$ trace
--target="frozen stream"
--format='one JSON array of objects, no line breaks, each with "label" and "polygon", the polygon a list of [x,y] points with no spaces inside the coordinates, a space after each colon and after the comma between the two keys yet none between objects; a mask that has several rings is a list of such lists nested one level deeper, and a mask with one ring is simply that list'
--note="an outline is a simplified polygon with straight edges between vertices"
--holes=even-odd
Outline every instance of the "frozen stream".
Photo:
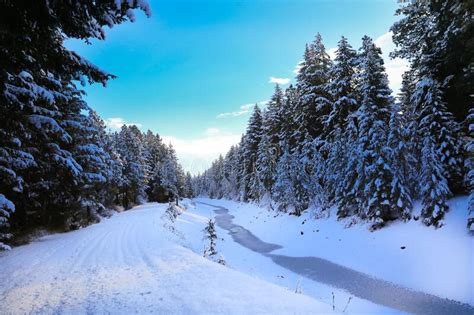
[{"label": "frozen stream", "polygon": [[442,298],[418,291],[414,291],[371,276],[318,257],[294,257],[274,254],[270,252],[283,247],[281,245],[264,242],[242,226],[233,223],[234,216],[230,215],[228,209],[210,204],[201,203],[215,208],[216,215],[215,219],[218,226],[229,232],[235,242],[249,249],[272,259],[275,263],[300,275],[318,282],[348,291],[350,294],[377,304],[385,306],[405,312],[417,314],[474,314],[474,307],[452,300]]}]

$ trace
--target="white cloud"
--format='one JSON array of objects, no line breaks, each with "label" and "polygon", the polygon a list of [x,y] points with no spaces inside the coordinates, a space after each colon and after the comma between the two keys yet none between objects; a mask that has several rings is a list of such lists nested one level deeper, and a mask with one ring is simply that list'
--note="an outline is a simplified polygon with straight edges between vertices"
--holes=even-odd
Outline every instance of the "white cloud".
[{"label": "white cloud", "polygon": [[282,85],[288,84],[290,81],[290,79],[288,78],[282,78],[274,77],[270,77],[268,83],[274,83]]},{"label": "white cloud", "polygon": [[140,127],[143,125],[139,123],[132,123],[126,122],[123,118],[119,117],[114,117],[112,118],[108,118],[104,120],[104,122],[107,128],[108,128],[111,130],[118,130],[124,125],[130,126],[133,125],[137,125],[135,126]]},{"label": "white cloud", "polygon": [[[244,115],[250,112],[255,105],[255,103],[249,103],[240,106],[238,111],[229,112],[221,113],[217,115],[217,118],[236,117]],[[268,102],[268,100],[263,101],[257,102],[259,106],[266,106],[266,105]]]},{"label": "white cloud", "polygon": [[165,143],[171,143],[176,151],[178,157],[183,168],[193,174],[197,174],[209,168],[211,164],[220,154],[225,155],[232,145],[236,144],[241,140],[241,135],[223,131],[217,128],[212,127],[205,130],[202,135],[195,138],[185,139],[172,136],[162,136]]}]

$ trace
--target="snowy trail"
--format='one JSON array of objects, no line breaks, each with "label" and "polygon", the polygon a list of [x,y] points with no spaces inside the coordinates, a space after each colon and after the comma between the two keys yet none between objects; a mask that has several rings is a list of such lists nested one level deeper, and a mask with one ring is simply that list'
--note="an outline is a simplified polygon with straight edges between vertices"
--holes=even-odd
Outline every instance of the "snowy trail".
[{"label": "snowy trail", "polygon": [[203,314],[290,313],[328,312],[329,306],[301,294],[295,294],[281,287],[259,280],[209,261],[173,241],[173,235],[163,227],[161,216],[166,206],[157,204],[147,204],[116,215],[102,222],[74,232],[46,236],[30,244],[0,254],[0,314],[59,314],[109,313],[118,314],[144,313]]},{"label": "snowy trail", "polygon": [[294,257],[282,255],[270,254],[275,250],[283,247],[279,245],[264,242],[243,227],[233,223],[234,216],[230,215],[227,208],[207,203],[198,202],[205,205],[214,207],[216,215],[215,220],[219,227],[228,231],[234,241],[247,248],[270,258],[277,264],[302,276],[337,288],[343,289],[360,298],[401,311],[417,314],[474,314],[474,307],[452,300],[441,298],[434,295],[408,289],[340,265],[318,257]]}]

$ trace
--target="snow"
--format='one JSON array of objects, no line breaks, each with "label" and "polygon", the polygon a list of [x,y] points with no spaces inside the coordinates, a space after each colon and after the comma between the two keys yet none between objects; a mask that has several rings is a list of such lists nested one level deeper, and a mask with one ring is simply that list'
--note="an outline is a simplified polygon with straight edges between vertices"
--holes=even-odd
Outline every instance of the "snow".
[{"label": "snow", "polygon": [[[226,207],[234,217],[233,222],[249,229],[253,234],[267,242],[282,245],[283,248],[271,253],[300,257],[311,256],[319,257],[393,283],[416,290],[474,305],[474,240],[466,228],[467,210],[467,198],[463,196],[449,200],[450,211],[446,214],[443,227],[438,229],[424,226],[421,221],[412,220],[406,223],[398,221],[371,233],[366,225],[353,225],[347,229],[344,225],[350,225],[350,221],[337,221],[334,208],[330,217],[316,220],[312,217],[312,211],[305,211],[301,217],[290,216],[286,214],[261,208],[255,205],[225,200],[216,200],[203,198],[199,201]],[[415,203],[414,213],[420,213],[420,203]],[[224,252],[227,258],[230,253]]]},{"label": "snow", "polygon": [[[138,313],[248,314],[253,313],[280,314],[331,313],[331,307],[312,298],[253,277],[210,261],[177,243],[186,241],[165,228],[164,213],[167,205],[147,204],[116,215],[99,223],[74,232],[45,236],[32,243],[0,254],[0,314],[44,313],[119,313],[123,314]],[[183,235],[189,240],[189,235]]]},{"label": "snow", "polygon": [[[283,287],[292,292],[299,290],[304,294],[321,301],[332,308],[332,293],[335,295],[335,310],[338,314],[343,311],[349,299],[351,299],[345,313],[352,314],[399,314],[400,312],[354,297],[344,291],[307,279],[276,264],[269,258],[248,249],[234,242],[228,233],[216,225],[217,235],[217,256],[224,255],[228,267]],[[179,216],[176,222],[176,227],[180,236],[186,235],[180,241],[183,245],[197,253],[203,253],[207,243],[203,238],[204,230],[209,218],[215,217],[214,208],[197,203]],[[232,206],[239,205],[234,202],[204,198],[200,198],[196,201],[208,202],[211,204]],[[275,232],[283,234],[280,229],[275,228]],[[311,315],[319,312],[316,310],[312,310]],[[251,205],[246,205],[249,209],[253,209]],[[263,238],[268,241],[268,234]],[[239,215],[235,211],[232,215]],[[264,225],[270,221],[260,223]]]},{"label": "snow", "polygon": [[[266,313],[332,313],[333,293],[335,312],[343,312],[348,302],[346,313],[353,314],[395,313],[399,312],[353,296],[346,291],[309,279],[279,265],[268,255],[253,251],[235,242],[230,234],[216,223],[218,257],[225,257],[226,267],[202,256],[207,244],[203,231],[209,219],[216,216],[215,208],[188,200],[179,203],[186,208],[173,223],[165,214],[167,205],[149,203],[116,215],[99,223],[74,232],[45,236],[32,243],[0,254],[0,313],[124,313],[139,312],[221,314]],[[445,215],[445,225],[439,229],[424,226],[420,221],[396,222],[374,232],[370,232],[367,225],[356,225],[346,228],[350,221],[337,221],[334,214],[326,218],[314,219],[310,210],[297,217],[265,209],[255,205],[231,201],[200,198],[195,201],[226,207],[234,217],[233,222],[249,230],[257,237],[269,243],[278,244],[271,254],[299,257],[314,256],[408,288],[473,305],[473,289],[474,277],[472,271],[474,247],[472,236],[465,230],[467,197],[457,197],[447,202],[452,210]],[[415,213],[419,213],[421,206],[415,203]]]}]

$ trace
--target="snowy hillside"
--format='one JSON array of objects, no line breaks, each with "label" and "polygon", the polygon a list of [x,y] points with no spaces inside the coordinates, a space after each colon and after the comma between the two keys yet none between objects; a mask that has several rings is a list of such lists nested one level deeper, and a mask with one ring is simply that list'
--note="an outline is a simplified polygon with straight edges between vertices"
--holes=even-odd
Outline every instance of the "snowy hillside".
[{"label": "snowy hillside", "polygon": [[161,217],[165,209],[164,205],[148,204],[117,215],[100,223],[75,232],[46,236],[30,244],[0,254],[0,314],[41,313],[45,314],[58,313],[76,314],[81,313],[187,313],[200,314],[286,313],[290,314],[299,313],[329,312],[331,307],[308,297],[252,277],[210,261],[176,243],[174,235],[164,227],[165,221]]}]

